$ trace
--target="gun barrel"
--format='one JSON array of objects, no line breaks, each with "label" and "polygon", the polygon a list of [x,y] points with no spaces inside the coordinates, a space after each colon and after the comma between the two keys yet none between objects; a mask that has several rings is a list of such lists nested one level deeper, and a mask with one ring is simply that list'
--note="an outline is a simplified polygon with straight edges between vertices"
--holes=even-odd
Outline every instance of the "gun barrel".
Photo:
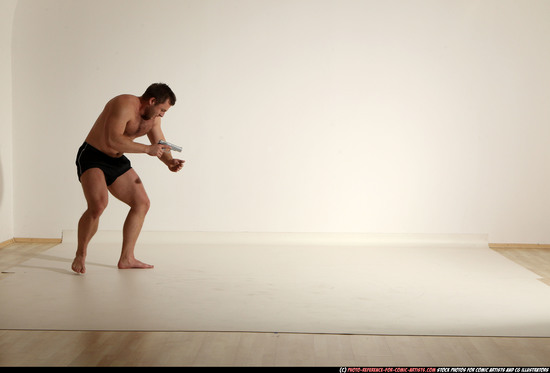
[{"label": "gun barrel", "polygon": [[160,144],[168,146],[174,151],[180,152],[182,151],[182,147],[176,145],[165,141],[164,140],[160,140],[159,143]]}]

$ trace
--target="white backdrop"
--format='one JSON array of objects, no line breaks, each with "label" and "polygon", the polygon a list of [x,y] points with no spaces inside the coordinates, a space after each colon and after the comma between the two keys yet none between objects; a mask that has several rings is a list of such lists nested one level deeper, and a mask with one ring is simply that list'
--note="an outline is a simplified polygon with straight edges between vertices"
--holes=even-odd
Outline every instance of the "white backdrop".
[{"label": "white backdrop", "polygon": [[13,128],[12,123],[12,72],[11,49],[13,18],[17,2],[17,0],[2,0],[0,4],[0,47],[2,51],[0,55],[0,80],[2,83],[0,86],[0,118],[0,243],[13,238],[13,185],[12,132]]},{"label": "white backdrop", "polygon": [[[549,217],[550,197],[550,1],[454,0],[158,0],[154,2],[139,0],[19,0],[13,24],[13,125],[14,237],[59,237],[63,229],[74,229],[85,206],[74,164],[75,153],[107,100],[121,93],[141,94],[150,83],[160,81],[170,84],[179,100],[162,121],[167,140],[182,146],[187,164],[181,174],[171,174],[159,161],[144,155],[129,155],[153,202],[143,230],[153,231],[350,232],[397,233],[487,233],[491,242],[550,243]],[[113,198],[99,225],[102,230],[120,230],[127,208]]]}]

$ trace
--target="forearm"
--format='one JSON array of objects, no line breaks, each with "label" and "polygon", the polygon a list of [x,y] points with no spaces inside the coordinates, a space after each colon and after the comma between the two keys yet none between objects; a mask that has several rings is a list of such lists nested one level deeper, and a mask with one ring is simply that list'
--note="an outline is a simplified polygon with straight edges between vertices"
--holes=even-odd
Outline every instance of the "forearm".
[{"label": "forearm", "polygon": [[147,153],[149,149],[149,145],[144,144],[135,142],[131,139],[125,136],[115,136],[110,138],[109,138],[107,143],[110,147],[118,152],[123,153]]},{"label": "forearm", "polygon": [[163,154],[159,159],[165,164],[168,166],[173,159],[173,158],[170,151],[168,150],[163,153]]}]

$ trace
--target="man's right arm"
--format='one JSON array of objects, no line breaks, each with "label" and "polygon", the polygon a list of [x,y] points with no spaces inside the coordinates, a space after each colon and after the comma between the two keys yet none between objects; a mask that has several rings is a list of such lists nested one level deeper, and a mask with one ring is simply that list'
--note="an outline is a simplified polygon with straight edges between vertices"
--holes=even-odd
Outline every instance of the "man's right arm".
[{"label": "man's right arm", "polygon": [[120,153],[148,153],[148,145],[137,143],[130,138],[124,135],[127,123],[131,120],[134,114],[131,104],[128,103],[127,99],[119,97],[112,101],[111,106],[107,114],[105,126],[105,132],[106,145],[110,148]]}]

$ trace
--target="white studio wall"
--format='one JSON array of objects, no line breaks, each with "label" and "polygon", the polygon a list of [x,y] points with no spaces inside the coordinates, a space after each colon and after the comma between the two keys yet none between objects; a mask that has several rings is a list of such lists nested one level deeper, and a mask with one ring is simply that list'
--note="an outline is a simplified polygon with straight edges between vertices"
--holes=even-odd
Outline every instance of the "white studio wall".
[{"label": "white studio wall", "polygon": [[0,118],[0,243],[12,239],[14,231],[13,198],[13,186],[12,131],[12,63],[11,59],[12,29],[14,16],[17,0],[8,0],[0,2],[0,16],[2,21],[0,23],[0,49],[7,52],[0,53],[0,79],[2,83],[0,86],[0,111],[2,115]]},{"label": "white studio wall", "polygon": [[[168,82],[179,99],[162,121],[167,140],[182,146],[187,164],[181,174],[171,174],[160,162],[146,155],[130,155],[153,203],[143,229],[150,231],[446,233],[487,233],[491,242],[550,243],[550,190],[550,147],[546,146],[550,135],[550,2],[543,0],[514,1],[360,0],[159,0],[154,3],[138,0],[18,0],[13,31],[13,131],[14,215],[15,237],[59,237],[63,229],[74,229],[85,206],[74,164],[75,154],[104,104],[113,96],[123,93],[140,95],[151,82]],[[120,230],[127,208],[113,198],[99,225],[101,230]]]}]

